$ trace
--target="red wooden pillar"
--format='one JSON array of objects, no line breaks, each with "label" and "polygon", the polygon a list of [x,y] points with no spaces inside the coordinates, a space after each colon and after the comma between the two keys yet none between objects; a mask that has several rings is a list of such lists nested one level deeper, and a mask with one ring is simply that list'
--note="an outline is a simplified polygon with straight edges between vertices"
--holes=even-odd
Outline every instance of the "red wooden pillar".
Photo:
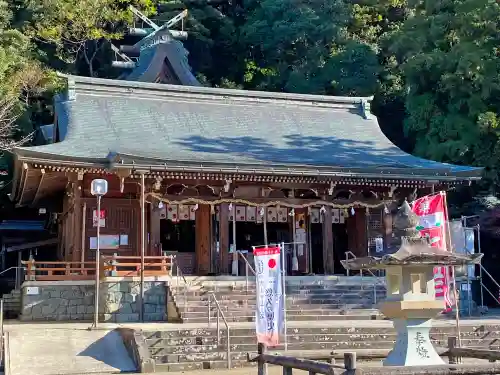
[{"label": "red wooden pillar", "polygon": [[201,205],[201,203],[196,211],[195,237],[196,235],[196,248],[195,252],[196,256],[196,268],[198,275],[207,275],[210,271],[210,264],[211,242],[210,230],[211,210],[210,205]]}]

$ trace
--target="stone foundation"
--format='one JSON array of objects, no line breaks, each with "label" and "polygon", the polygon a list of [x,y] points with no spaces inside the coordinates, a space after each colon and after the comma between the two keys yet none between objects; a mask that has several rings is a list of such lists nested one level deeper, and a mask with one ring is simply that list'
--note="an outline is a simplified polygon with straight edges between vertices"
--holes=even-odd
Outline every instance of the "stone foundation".
[{"label": "stone foundation", "polygon": [[[28,321],[49,321],[92,320],[94,312],[94,295],[95,287],[93,281],[29,281],[22,284],[21,320]],[[140,300],[140,282],[136,280],[126,280],[120,277],[116,281],[109,278],[100,283],[100,292],[99,309],[101,322],[139,322]],[[167,290],[168,286],[165,281],[149,281],[144,281],[144,322],[167,321]]]}]

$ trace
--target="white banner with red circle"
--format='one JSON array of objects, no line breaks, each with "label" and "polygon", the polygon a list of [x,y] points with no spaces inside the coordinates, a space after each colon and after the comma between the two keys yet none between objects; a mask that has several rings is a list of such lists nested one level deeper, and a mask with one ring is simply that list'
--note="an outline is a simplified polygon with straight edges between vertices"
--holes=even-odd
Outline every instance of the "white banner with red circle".
[{"label": "white banner with red circle", "polygon": [[280,337],[284,332],[284,296],[282,288],[281,248],[277,246],[272,247],[266,247],[254,248],[254,255],[257,293],[256,320],[256,327],[257,341],[271,347],[279,345]]}]

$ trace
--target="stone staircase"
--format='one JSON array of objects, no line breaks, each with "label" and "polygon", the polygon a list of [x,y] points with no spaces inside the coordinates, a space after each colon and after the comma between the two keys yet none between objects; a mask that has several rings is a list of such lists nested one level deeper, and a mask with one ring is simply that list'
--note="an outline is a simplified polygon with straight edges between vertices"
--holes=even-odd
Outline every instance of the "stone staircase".
[{"label": "stone staircase", "polygon": [[2,299],[3,297],[4,303],[4,317],[7,319],[13,319],[18,318],[21,312],[21,291],[13,289],[10,293],[3,294]]},{"label": "stone staircase", "polygon": [[[378,319],[383,318],[375,308],[376,303],[385,297],[385,286],[382,280],[371,277],[288,277],[286,287],[287,321],[307,321],[347,319],[352,320]],[[215,295],[228,322],[254,322],[256,299],[255,281],[248,282],[248,291],[244,280],[230,281],[203,279],[194,280],[190,283],[177,285],[171,284],[171,292],[182,321],[186,323],[204,323],[208,322],[209,308],[211,317],[216,317],[217,309],[213,301],[209,305],[209,297],[211,293]]]},{"label": "stone staircase", "polygon": [[[288,354],[299,357],[315,356],[328,358],[333,351],[335,357],[342,358],[345,351],[357,351],[358,359],[365,360],[369,357],[378,361],[393,347],[396,336],[390,322],[370,322],[348,323],[343,326],[343,322],[337,322],[333,325],[313,323],[294,322],[288,330]],[[188,371],[200,369],[210,369],[227,368],[227,344],[225,327],[221,332],[221,344],[217,344],[217,333],[213,324],[210,328],[185,329],[166,331],[153,331],[143,332],[150,352],[156,363],[157,371]],[[247,324],[246,328],[230,327],[230,343],[232,367],[250,366],[246,359],[247,352],[255,352],[257,347],[254,328]],[[498,348],[500,336],[500,326],[478,326],[468,325],[464,322],[462,326],[462,345],[467,347]],[[444,325],[436,322],[431,334],[432,341],[436,346],[446,347],[448,336],[455,335],[455,327],[451,324]],[[388,323],[381,327],[370,327],[370,323]],[[284,347],[271,348],[270,352],[282,352]]]}]

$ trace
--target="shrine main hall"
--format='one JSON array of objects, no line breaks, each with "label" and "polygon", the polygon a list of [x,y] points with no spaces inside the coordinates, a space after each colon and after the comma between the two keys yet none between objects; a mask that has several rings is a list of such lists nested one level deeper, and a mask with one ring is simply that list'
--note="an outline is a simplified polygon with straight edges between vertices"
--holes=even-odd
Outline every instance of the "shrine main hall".
[{"label": "shrine main hall", "polygon": [[[398,202],[480,179],[481,169],[433,162],[407,154],[390,142],[380,129],[377,119],[370,111],[370,98],[320,96],[222,89],[67,76],[67,89],[55,99],[54,139],[45,145],[15,148],[15,170],[11,197],[18,205],[44,208],[57,222],[57,249],[53,255],[54,260],[86,263],[95,259],[97,225],[101,228],[100,248],[104,255],[137,256],[143,253],[147,256],[174,255],[178,267],[187,275],[243,274],[245,265],[244,259],[251,259],[252,247],[284,242],[287,253],[287,272],[295,275],[316,274],[341,274],[345,272],[339,261],[347,258],[387,253],[398,247],[398,239],[393,234],[393,211]],[[97,178],[107,179],[109,187],[98,213],[96,198],[90,194],[91,181]]]}]

